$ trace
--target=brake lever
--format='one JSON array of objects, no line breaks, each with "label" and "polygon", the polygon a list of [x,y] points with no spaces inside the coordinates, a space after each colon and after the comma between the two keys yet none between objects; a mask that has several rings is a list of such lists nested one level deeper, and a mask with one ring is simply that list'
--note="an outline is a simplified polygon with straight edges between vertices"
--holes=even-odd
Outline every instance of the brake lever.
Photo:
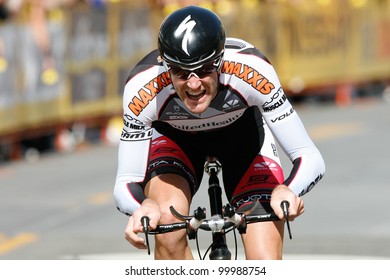
[{"label": "brake lever", "polygon": [[290,240],[292,239],[292,235],[289,222],[289,213],[288,209],[290,204],[289,203],[289,202],[285,200],[281,202],[281,205],[280,205],[283,211],[285,220],[286,222],[289,235]]},{"label": "brake lever", "polygon": [[149,224],[150,218],[146,216],[143,216],[141,219],[141,224],[142,224],[145,235],[145,240],[147,248],[148,254],[149,256],[150,254],[150,248],[148,234],[149,236]]}]

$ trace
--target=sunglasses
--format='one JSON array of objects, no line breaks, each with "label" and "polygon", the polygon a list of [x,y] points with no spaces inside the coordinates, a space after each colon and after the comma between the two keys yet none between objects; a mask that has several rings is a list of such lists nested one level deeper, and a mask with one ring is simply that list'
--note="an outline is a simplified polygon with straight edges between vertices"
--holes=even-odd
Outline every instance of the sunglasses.
[{"label": "sunglasses", "polygon": [[180,79],[184,79],[185,80],[189,79],[190,76],[193,72],[197,77],[202,78],[206,77],[212,73],[217,71],[219,70],[221,65],[222,57],[218,57],[218,58],[210,62],[204,64],[198,68],[192,70],[184,69],[177,65],[164,62],[166,69],[170,70],[170,73]]}]

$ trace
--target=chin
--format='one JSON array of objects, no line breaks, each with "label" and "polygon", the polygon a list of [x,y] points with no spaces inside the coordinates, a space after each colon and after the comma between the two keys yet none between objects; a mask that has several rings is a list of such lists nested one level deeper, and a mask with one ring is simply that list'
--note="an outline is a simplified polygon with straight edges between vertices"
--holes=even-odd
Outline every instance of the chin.
[{"label": "chin", "polygon": [[200,114],[206,111],[208,107],[209,104],[200,103],[196,103],[189,101],[191,102],[185,102],[185,105],[190,112],[194,114]]},{"label": "chin", "polygon": [[191,113],[196,114],[200,114],[204,112],[205,110],[194,109],[188,108],[189,109]]}]

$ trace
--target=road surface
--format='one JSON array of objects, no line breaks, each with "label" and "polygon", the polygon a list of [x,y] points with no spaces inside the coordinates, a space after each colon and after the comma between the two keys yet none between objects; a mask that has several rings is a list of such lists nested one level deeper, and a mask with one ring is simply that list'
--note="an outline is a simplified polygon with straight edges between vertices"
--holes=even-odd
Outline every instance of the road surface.
[{"label": "road surface", "polygon": [[[390,132],[390,105],[380,100],[355,101],[350,107],[338,107],[332,104],[307,104],[295,106],[314,141],[322,153],[325,160],[327,169],[325,177],[310,193],[304,196],[306,212],[292,223],[293,240],[285,240],[285,254],[287,258],[340,258],[390,258],[390,190],[389,183],[390,150],[389,146]],[[146,252],[133,249],[124,239],[124,228],[128,218],[115,209],[112,194],[116,170],[116,159],[117,147],[100,144],[82,148],[71,154],[49,154],[42,157],[38,162],[30,163],[23,161],[8,163],[0,166],[0,259],[116,259],[147,258]],[[193,206],[203,206],[208,197],[205,185],[194,198]],[[209,244],[210,236],[202,236],[200,242],[203,251]],[[291,168],[289,162],[283,157],[284,168]],[[244,251],[239,247],[240,255]]]}]

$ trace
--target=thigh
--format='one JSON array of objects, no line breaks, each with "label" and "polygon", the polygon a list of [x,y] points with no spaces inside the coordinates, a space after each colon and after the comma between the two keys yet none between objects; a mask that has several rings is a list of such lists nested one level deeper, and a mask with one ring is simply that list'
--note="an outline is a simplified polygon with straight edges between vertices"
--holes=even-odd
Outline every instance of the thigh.
[{"label": "thigh", "polygon": [[171,223],[176,221],[169,209],[171,205],[180,213],[184,215],[188,215],[191,201],[192,197],[191,192],[187,179],[180,175],[172,173],[166,173],[155,176],[148,182],[145,188],[145,194],[150,198],[157,202],[160,208],[162,215],[160,223]]},{"label": "thigh", "polygon": [[149,160],[145,178],[143,186],[145,186],[155,177],[165,178],[167,176],[161,176],[167,174],[174,174],[178,175],[186,180],[186,185],[188,185],[192,197],[194,195],[199,187],[200,178],[194,167],[198,165],[195,160],[186,153],[183,150],[178,144],[168,137],[160,134],[153,140],[151,146]]},{"label": "thigh", "polygon": [[[190,206],[191,196],[191,192],[187,180],[181,175],[170,173],[154,176],[147,184],[145,190],[147,196],[156,201],[160,208],[161,213],[160,224],[165,224],[179,222],[179,221],[170,211],[170,206],[172,206],[180,213],[184,215],[188,215]],[[155,259],[193,259],[193,257],[186,236],[186,231],[176,231],[159,235],[155,235]]]},{"label": "thigh", "polygon": [[276,162],[269,158],[258,155],[254,160],[247,171],[241,179],[239,183],[234,190],[231,197],[227,196],[234,207],[240,208],[257,200],[265,211],[264,213],[271,211],[270,201],[272,192],[275,187],[283,182],[283,172],[281,166]]},{"label": "thigh", "polygon": [[247,230],[246,234],[242,234],[242,238],[245,250],[246,259],[282,259],[283,245],[284,225],[284,221],[278,221],[276,222],[265,222],[249,224]]}]

